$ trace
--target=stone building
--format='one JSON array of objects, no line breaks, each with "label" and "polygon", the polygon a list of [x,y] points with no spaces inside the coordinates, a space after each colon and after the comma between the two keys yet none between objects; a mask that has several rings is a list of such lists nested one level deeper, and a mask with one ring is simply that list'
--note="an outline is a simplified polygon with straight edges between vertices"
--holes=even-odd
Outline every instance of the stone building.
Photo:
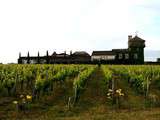
[{"label": "stone building", "polygon": [[56,64],[54,63],[59,64],[70,64],[74,63],[72,64],[76,63],[85,64],[90,63],[91,59],[91,57],[87,52],[83,51],[79,51],[73,53],[73,55],[71,51],[70,55],[68,54],[66,54],[66,52],[58,54],[55,52],[51,55],[50,56],[47,50],[46,55],[47,56],[39,56],[39,52],[38,51],[38,56],[29,56],[29,51],[27,57],[24,56],[23,58],[20,53],[18,61],[19,64]]},{"label": "stone building", "polygon": [[91,61],[94,63],[100,62],[102,63],[119,64],[144,64],[144,54],[145,40],[142,39],[136,35],[137,36],[133,37],[130,35],[128,37],[128,48],[126,49],[113,49],[110,51],[93,51],[91,58]]},{"label": "stone building", "polygon": [[128,37],[128,48],[126,49],[113,49],[110,51],[93,51],[91,57],[87,52],[83,51],[77,51],[72,54],[72,52],[69,53],[71,54],[66,54],[66,52],[58,54],[55,52],[51,55],[50,56],[47,50],[46,55],[47,56],[40,56],[38,51],[38,56],[30,56],[28,51],[28,53],[26,57],[21,57],[21,53],[19,56],[18,63],[21,64],[52,64],[56,63],[58,64],[62,63],[65,64],[69,64],[73,63],[80,64],[85,63],[83,64],[98,63],[117,64],[144,64],[144,56],[145,40],[142,39],[136,35],[137,36],[133,37],[130,34]]}]

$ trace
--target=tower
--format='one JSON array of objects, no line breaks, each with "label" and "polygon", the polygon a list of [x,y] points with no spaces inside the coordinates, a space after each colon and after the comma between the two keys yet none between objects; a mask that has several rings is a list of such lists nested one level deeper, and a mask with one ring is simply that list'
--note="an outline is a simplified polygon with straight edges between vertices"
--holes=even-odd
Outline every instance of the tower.
[{"label": "tower", "polygon": [[145,44],[145,40],[142,39],[136,35],[136,36],[132,38],[132,37],[130,34],[128,37],[128,45],[130,60],[132,64],[143,64],[144,62],[144,52]]},{"label": "tower", "polygon": [[28,50],[27,59],[27,64],[30,64],[30,57],[29,52]]}]

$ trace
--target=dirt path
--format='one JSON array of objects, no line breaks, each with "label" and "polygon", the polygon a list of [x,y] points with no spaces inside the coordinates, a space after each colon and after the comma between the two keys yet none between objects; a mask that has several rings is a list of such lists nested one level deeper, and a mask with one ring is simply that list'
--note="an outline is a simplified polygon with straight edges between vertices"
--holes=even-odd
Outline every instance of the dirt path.
[{"label": "dirt path", "polygon": [[[41,116],[40,119],[46,119],[51,118],[58,119],[64,119],[68,120],[73,119],[77,119],[82,116],[86,116],[88,120],[89,119],[93,119],[94,115],[99,114],[103,114],[106,112],[107,108],[105,104],[106,104],[106,94],[105,96],[106,90],[106,86],[103,81],[104,77],[104,76],[103,72],[101,68],[97,68],[95,72],[91,75],[87,82],[83,92],[81,93],[80,98],[78,102],[75,107],[73,107],[69,112],[67,109],[67,104],[62,104],[62,102],[64,103],[64,101],[65,97],[61,100],[55,104],[54,105],[54,106],[50,108],[46,114]],[[70,84],[70,86],[68,86],[66,90],[69,91],[67,94],[68,97],[72,95],[73,95],[73,87],[71,83],[71,81],[68,85]],[[66,94],[65,95],[66,97]]]},{"label": "dirt path", "polygon": [[81,113],[81,114],[88,113],[86,114],[90,113],[97,114],[94,112],[101,112],[99,113],[106,111],[106,108],[104,104],[106,104],[106,93],[107,87],[104,82],[103,79],[104,81],[104,74],[101,68],[97,68],[95,72],[96,73],[93,73],[87,82],[85,88],[84,87],[84,92],[81,94],[80,99],[76,107],[78,111],[79,109]]}]

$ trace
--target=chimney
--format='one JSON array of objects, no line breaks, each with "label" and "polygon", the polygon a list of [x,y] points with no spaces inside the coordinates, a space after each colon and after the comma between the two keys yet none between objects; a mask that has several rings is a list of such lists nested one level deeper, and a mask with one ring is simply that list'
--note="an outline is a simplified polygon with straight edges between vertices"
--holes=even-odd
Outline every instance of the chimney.
[{"label": "chimney", "polygon": [[53,54],[56,55],[56,52],[54,50]]},{"label": "chimney", "polygon": [[72,49],[70,52],[70,55],[72,55]]},{"label": "chimney", "polygon": [[132,39],[132,35],[128,35],[128,41]]},{"label": "chimney", "polygon": [[21,58],[21,51],[19,54],[19,58]]}]

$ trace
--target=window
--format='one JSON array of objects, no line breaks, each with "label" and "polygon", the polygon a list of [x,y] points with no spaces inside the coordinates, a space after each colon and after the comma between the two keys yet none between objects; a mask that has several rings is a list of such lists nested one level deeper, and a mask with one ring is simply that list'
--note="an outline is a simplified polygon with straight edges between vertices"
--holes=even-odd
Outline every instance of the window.
[{"label": "window", "polygon": [[107,58],[107,60],[114,60],[115,59],[115,55],[108,55]]},{"label": "window", "polygon": [[101,59],[104,60],[106,59],[106,56],[101,56]]},{"label": "window", "polygon": [[129,59],[129,54],[125,54],[125,59]]},{"label": "window", "polygon": [[22,59],[22,63],[25,64],[27,64],[27,60]]},{"label": "window", "polygon": [[101,60],[102,59],[101,56],[92,56],[91,59],[92,57],[92,61],[97,60]]},{"label": "window", "polygon": [[138,59],[138,56],[136,52],[134,55],[134,59]]},{"label": "window", "polygon": [[137,48],[137,51],[139,51],[139,48]]},{"label": "window", "polygon": [[121,54],[119,54],[119,59],[122,59],[123,57],[123,55]]}]

